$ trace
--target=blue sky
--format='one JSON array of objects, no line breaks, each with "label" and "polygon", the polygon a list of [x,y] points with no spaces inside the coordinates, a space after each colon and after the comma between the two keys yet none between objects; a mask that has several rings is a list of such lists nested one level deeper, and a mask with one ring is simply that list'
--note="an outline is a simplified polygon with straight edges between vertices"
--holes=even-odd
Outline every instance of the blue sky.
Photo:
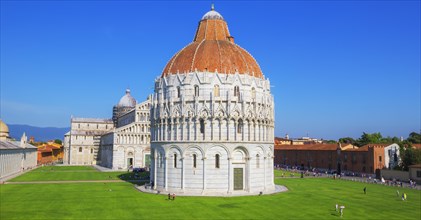
[{"label": "blue sky", "polygon": [[[216,9],[228,23],[230,31],[238,44],[247,50],[257,59],[265,76],[271,80],[276,104],[276,136],[283,136],[287,133],[292,137],[310,136],[318,138],[331,139],[347,136],[358,137],[364,132],[380,132],[385,136],[406,136],[413,131],[420,131],[421,118],[420,103],[420,1],[213,1]],[[142,101],[152,92],[153,80],[160,75],[165,65],[172,55],[193,40],[199,20],[210,8],[212,1],[66,1],[1,1],[1,61],[0,116],[6,123],[63,127],[69,126],[71,115],[78,117],[111,118],[112,106],[117,103],[128,86],[138,101]]]}]

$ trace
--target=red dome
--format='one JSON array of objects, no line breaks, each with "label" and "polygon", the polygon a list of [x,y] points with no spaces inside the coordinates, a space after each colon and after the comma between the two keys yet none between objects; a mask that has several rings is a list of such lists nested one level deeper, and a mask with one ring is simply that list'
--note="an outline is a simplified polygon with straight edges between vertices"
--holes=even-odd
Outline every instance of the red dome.
[{"label": "red dome", "polygon": [[247,74],[256,77],[263,78],[262,72],[256,60],[244,49],[234,43],[234,38],[230,35],[227,24],[219,13],[213,10],[205,14],[200,22],[195,35],[194,41],[179,51],[172,57],[163,70],[162,77],[177,73],[182,74],[196,71],[203,71],[233,74],[237,72],[240,74]]}]

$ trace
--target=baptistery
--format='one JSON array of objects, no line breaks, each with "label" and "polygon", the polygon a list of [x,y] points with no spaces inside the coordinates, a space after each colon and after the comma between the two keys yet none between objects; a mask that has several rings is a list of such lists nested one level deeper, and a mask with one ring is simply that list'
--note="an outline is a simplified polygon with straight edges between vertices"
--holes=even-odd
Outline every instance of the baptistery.
[{"label": "baptistery", "polygon": [[193,41],[175,54],[168,62],[160,76],[156,79],[151,107],[151,184],[156,191],[172,193],[200,195],[245,195],[274,192],[275,188],[273,175],[274,147],[274,100],[270,90],[270,82],[263,74],[260,67],[251,54],[235,43],[230,33],[226,22],[220,13],[216,12],[213,8],[207,12],[199,22]]}]

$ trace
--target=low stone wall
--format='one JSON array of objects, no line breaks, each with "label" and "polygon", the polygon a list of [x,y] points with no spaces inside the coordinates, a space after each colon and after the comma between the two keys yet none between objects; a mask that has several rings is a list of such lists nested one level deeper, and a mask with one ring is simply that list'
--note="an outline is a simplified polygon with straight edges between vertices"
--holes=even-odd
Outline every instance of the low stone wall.
[{"label": "low stone wall", "polygon": [[386,180],[394,179],[399,179],[401,181],[408,182],[409,180],[409,173],[408,171],[404,171],[390,170],[382,169],[381,172],[381,176]]}]

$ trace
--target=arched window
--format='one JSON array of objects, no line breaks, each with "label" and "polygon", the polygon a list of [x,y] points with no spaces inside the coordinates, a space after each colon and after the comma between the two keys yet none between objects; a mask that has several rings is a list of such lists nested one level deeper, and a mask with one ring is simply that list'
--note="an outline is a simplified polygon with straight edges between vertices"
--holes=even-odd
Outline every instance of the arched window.
[{"label": "arched window", "polygon": [[194,95],[195,97],[199,97],[199,87],[200,86],[196,85],[194,87]]},{"label": "arched window", "polygon": [[256,98],[256,92],[254,87],[252,87],[251,92],[251,98],[254,99]]},{"label": "arched window", "polygon": [[177,154],[174,154],[174,168],[177,168]]},{"label": "arched window", "polygon": [[220,90],[219,85],[214,85],[214,97],[219,97],[220,95]]},{"label": "arched window", "polygon": [[158,159],[157,157],[158,161],[157,160],[158,163],[158,168],[161,168],[162,166],[162,159],[161,154],[158,154]]},{"label": "arched window", "polygon": [[241,118],[238,122],[237,129],[237,133],[242,133],[243,131],[243,122]]},{"label": "arched window", "polygon": [[79,152],[82,152],[82,147],[79,147]]},{"label": "arched window", "polygon": [[177,96],[179,99],[181,94],[180,93],[180,87],[178,85],[177,90]]},{"label": "arched window", "polygon": [[93,148],[91,148],[91,154],[93,154]]},{"label": "arched window", "polygon": [[235,86],[234,89],[234,96],[238,96],[236,97],[240,96],[239,87],[240,86]]},{"label": "arched window", "polygon": [[260,156],[258,153],[256,156],[256,168],[260,168]]},{"label": "arched window", "polygon": [[217,154],[215,156],[215,168],[220,168],[220,156],[221,155]]},{"label": "arched window", "polygon": [[197,155],[195,154],[193,154],[193,168],[196,168],[197,162]]},{"label": "arched window", "polygon": [[205,131],[204,120],[202,119],[200,119],[200,132],[202,135]]}]

